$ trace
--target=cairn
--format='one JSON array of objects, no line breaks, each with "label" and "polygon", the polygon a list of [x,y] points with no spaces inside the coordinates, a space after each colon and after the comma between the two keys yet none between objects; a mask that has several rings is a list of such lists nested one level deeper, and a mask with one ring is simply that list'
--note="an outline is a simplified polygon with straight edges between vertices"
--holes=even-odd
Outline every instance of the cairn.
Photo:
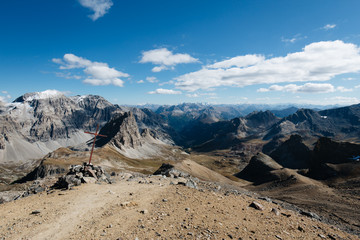
[{"label": "cairn", "polygon": [[69,171],[66,176],[61,176],[52,188],[63,189],[69,189],[74,186],[78,186],[82,184],[83,183],[97,183],[104,182],[110,184],[114,182],[111,179],[109,174],[105,172],[103,168],[100,166],[95,166],[91,164],[85,163],[82,164],[84,165],[71,165]]}]

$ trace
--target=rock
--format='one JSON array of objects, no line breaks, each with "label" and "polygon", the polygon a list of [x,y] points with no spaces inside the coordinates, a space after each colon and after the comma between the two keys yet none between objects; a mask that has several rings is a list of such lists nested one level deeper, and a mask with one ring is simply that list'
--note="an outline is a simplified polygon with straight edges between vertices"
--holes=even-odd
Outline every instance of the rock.
[{"label": "rock", "polygon": [[265,210],[264,206],[261,204],[255,201],[253,201],[249,206],[254,208],[258,210],[262,210],[261,211]]},{"label": "rock", "polygon": [[167,163],[163,163],[158,170],[157,170],[152,174],[155,175],[164,175],[168,177],[170,177],[170,173],[169,175],[170,170],[171,170],[175,167],[172,165]]},{"label": "rock", "polygon": [[196,182],[191,179],[190,179],[186,182],[185,186],[192,188],[197,189],[197,185]]},{"label": "rock", "polygon": [[35,210],[31,212],[31,214],[36,215],[41,213],[39,210]]},{"label": "rock", "polygon": [[0,192],[0,204],[3,203],[12,201],[17,199],[21,197],[24,197],[29,194],[27,192],[19,191],[3,191],[5,192]]},{"label": "rock", "polygon": [[97,176],[95,171],[89,168],[90,169],[85,169],[85,171],[87,171],[91,177],[95,178],[96,180],[97,178]]},{"label": "rock", "polygon": [[281,215],[280,214],[280,211],[278,209],[274,208],[272,208],[271,211],[272,212],[277,216]]},{"label": "rock", "polygon": [[54,184],[53,188],[64,189],[69,189],[73,186],[77,186],[81,184],[81,179],[77,178],[77,176],[75,175],[67,175],[59,178],[57,182]]},{"label": "rock", "polygon": [[316,214],[315,213],[301,210],[300,213],[301,214],[308,217],[313,218],[317,220],[318,220],[322,219]]},{"label": "rock", "polygon": [[148,212],[148,210],[144,209],[145,210],[141,210],[140,213],[143,214],[147,214]]},{"label": "rock", "polygon": [[94,184],[96,181],[96,179],[92,177],[83,177],[82,180],[84,183]]},{"label": "rock", "polygon": [[327,239],[325,238],[327,237],[319,233],[318,236],[323,239]]},{"label": "rock", "polygon": [[52,187],[53,188],[65,189],[69,189],[73,186],[77,186],[81,184],[82,183],[96,183],[97,179],[99,181],[101,181],[112,184],[110,183],[114,182],[110,179],[110,175],[105,172],[101,167],[102,166],[94,166],[91,164],[84,163],[83,165],[72,165],[69,170],[69,171],[66,176],[61,176],[58,180]]},{"label": "rock", "polygon": [[266,201],[271,203],[273,201],[268,197],[259,197],[258,199]]}]

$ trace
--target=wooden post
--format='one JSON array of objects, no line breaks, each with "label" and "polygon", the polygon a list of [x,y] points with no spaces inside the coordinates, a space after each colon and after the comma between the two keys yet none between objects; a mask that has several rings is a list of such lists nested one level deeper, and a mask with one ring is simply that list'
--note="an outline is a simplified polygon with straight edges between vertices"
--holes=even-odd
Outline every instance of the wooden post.
[{"label": "wooden post", "polygon": [[108,137],[105,135],[98,134],[99,126],[99,124],[97,124],[96,132],[94,133],[88,132],[84,132],[86,133],[94,135],[94,139],[91,152],[89,162],[89,166],[91,163],[91,161],[94,148],[96,140],[96,137],[99,136],[104,137]]}]

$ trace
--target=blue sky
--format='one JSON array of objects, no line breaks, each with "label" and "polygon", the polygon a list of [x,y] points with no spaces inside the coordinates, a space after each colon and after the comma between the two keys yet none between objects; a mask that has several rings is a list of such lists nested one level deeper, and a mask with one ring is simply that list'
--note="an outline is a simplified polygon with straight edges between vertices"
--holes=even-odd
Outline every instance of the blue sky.
[{"label": "blue sky", "polygon": [[231,103],[275,103],[352,104],[360,102],[360,14],[360,1],[354,0],[337,1],[331,0],[280,0],[226,0],[222,1],[204,0],[159,1],[139,0],[51,0],[13,1],[0,1],[0,77],[1,81],[0,100],[8,102],[27,92],[35,92],[53,89],[72,95],[97,94],[116,104],[174,104],[185,102]]}]

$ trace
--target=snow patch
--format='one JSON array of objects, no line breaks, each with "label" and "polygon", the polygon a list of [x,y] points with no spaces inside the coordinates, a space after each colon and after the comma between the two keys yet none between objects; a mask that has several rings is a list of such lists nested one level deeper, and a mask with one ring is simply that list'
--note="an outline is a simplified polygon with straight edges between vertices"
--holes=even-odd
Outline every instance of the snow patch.
[{"label": "snow patch", "polygon": [[63,97],[64,95],[64,93],[56,90],[46,90],[42,92],[35,92],[28,95],[24,100],[27,101],[31,101],[35,99],[37,100],[40,99],[56,98]]},{"label": "snow patch", "polygon": [[73,100],[77,103],[81,102],[90,95],[79,95],[77,96],[71,97],[72,99]]}]

